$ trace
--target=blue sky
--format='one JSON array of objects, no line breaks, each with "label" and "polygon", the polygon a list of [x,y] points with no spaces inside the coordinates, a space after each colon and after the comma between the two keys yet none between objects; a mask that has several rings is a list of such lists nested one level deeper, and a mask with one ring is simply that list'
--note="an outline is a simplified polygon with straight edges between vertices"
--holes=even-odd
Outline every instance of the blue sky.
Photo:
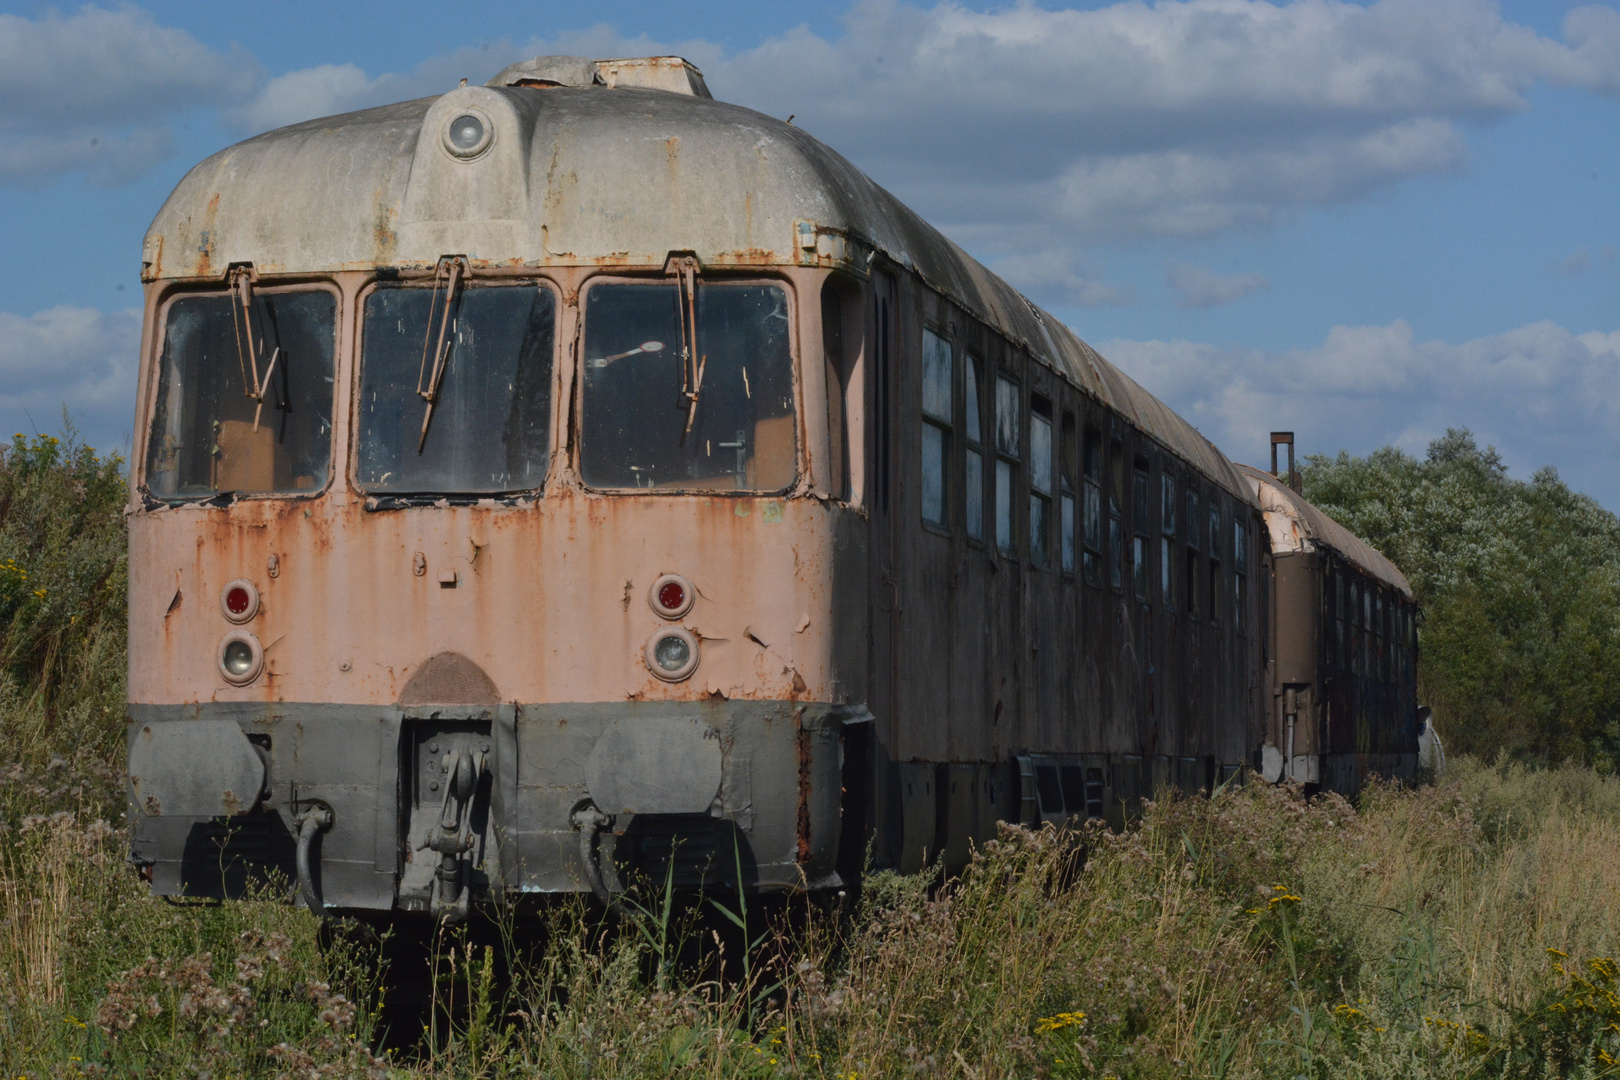
[{"label": "blue sky", "polygon": [[1302,452],[1367,451],[1391,442],[1418,453],[1449,426],[1467,426],[1501,451],[1517,476],[1551,464],[1571,483],[1620,511],[1620,218],[1620,4],[1465,0],[1035,4],[529,3],[66,6],[0,3],[0,427],[54,432],[64,403],[95,446],[125,444],[132,426],[140,237],[170,188],[197,159],[268,127],[483,81],[511,60],[548,51],[600,56],[679,52],[700,64],[716,96],[785,117],[818,135],[1070,325],[1239,460],[1260,461],[1271,428],[1295,428]]}]

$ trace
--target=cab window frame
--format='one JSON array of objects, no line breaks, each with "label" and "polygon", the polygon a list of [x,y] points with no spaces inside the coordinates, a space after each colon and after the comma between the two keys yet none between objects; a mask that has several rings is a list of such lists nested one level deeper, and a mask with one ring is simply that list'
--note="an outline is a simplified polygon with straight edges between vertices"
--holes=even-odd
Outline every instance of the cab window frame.
[{"label": "cab window frame", "polygon": [[[699,273],[696,283],[700,293],[704,286],[765,285],[779,288],[785,296],[789,329],[788,342],[794,442],[794,466],[792,476],[784,487],[772,490],[662,487],[655,488],[599,487],[586,482],[582,463],[584,410],[586,396],[584,343],[589,315],[589,292],[601,285],[660,285],[674,287],[677,279],[660,271],[642,274],[613,271],[592,274],[577,282],[576,310],[567,342],[563,341],[559,322],[559,347],[565,350],[558,369],[566,368],[568,417],[553,455],[553,468],[565,457],[580,488],[595,494],[617,497],[703,497],[749,499],[784,499],[806,475],[805,422],[804,349],[802,342],[801,303],[792,277],[753,272],[729,273],[717,269]],[[562,420],[554,415],[554,425]],[[559,405],[554,399],[554,414]]]},{"label": "cab window frame", "polygon": [[[171,311],[176,301],[197,297],[232,297],[232,290],[224,280],[176,283],[156,300],[155,330],[143,354],[146,365],[143,402],[138,422],[138,452],[132,444],[130,466],[137,490],[146,499],[161,505],[215,507],[224,491],[210,495],[168,496],[155,494],[149,487],[149,461]],[[229,492],[231,500],[315,500],[330,493],[340,472],[338,456],[339,385],[349,358],[345,350],[345,333],[351,313],[346,307],[344,287],[330,275],[258,278],[253,284],[254,296],[317,291],[327,292],[335,298],[334,310],[330,421],[332,429],[328,444],[328,458],[324,483],[303,491],[259,492]]]},{"label": "cab window frame", "polygon": [[475,268],[464,275],[460,289],[535,285],[547,288],[553,295],[554,315],[547,467],[538,486],[490,494],[471,493],[399,494],[369,489],[359,478],[362,394],[364,374],[366,303],[374,293],[383,288],[434,288],[435,270],[431,267],[414,272],[371,277],[354,292],[354,307],[346,316],[352,329],[352,345],[347,356],[349,397],[347,424],[345,478],[351,490],[365,498],[369,509],[424,505],[442,500],[453,506],[485,501],[507,502],[543,498],[557,474],[563,459],[569,455],[572,441],[568,431],[559,431],[562,390],[573,377],[571,365],[574,338],[582,333],[582,324],[566,315],[564,285],[554,277],[527,267],[517,272],[489,272]]}]

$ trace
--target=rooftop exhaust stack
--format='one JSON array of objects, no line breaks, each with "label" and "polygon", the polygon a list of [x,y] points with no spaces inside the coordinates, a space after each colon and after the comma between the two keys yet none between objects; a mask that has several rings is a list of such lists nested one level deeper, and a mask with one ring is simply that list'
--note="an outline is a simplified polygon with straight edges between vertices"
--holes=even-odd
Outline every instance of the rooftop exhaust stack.
[{"label": "rooftop exhaust stack", "polygon": [[1288,487],[1296,493],[1300,493],[1302,488],[1301,477],[1295,466],[1294,433],[1272,431],[1271,436],[1271,473],[1282,479],[1284,474],[1278,472],[1279,460],[1278,446],[1285,445],[1287,449],[1287,467],[1286,482]]}]

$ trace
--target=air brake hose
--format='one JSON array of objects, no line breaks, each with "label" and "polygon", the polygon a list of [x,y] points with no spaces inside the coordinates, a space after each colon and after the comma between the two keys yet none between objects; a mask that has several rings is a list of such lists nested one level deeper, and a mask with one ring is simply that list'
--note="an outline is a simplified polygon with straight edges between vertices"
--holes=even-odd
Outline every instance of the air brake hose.
[{"label": "air brake hose", "polygon": [[334,821],[333,811],[324,806],[313,806],[301,816],[297,841],[296,858],[297,882],[300,894],[307,908],[318,917],[324,920],[330,920],[332,916],[315,890],[310,865],[310,848],[314,838],[318,833],[330,828]]},{"label": "air brake hose", "polygon": [[615,916],[623,916],[624,912],[620,903],[608,890],[602,875],[596,841],[598,833],[613,820],[593,805],[586,804],[573,814],[572,822],[579,833],[581,863],[592,892],[608,911]]}]

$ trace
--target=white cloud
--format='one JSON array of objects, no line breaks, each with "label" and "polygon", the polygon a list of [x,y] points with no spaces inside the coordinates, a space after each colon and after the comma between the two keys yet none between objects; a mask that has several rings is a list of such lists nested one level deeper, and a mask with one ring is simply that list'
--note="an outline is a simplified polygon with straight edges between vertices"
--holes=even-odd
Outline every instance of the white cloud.
[{"label": "white cloud", "polygon": [[150,14],[133,7],[110,9],[88,6],[67,17],[51,10],[37,19],[0,14],[0,181],[37,181],[69,171],[84,170],[100,183],[118,183],[139,174],[169,153],[172,142],[171,123],[177,113],[244,100],[256,88],[261,73],[256,61],[239,49],[220,54],[182,30],[160,26]]},{"label": "white cloud", "polygon": [[1560,42],[1505,20],[1491,0],[1380,0],[1371,4],[1316,0],[1277,4],[1255,0],[1125,2],[1089,11],[1053,11],[1026,4],[981,14],[944,2],[930,9],[870,0],[851,11],[841,37],[830,41],[800,29],[728,58],[708,75],[716,94],[786,116],[830,142],[959,238],[999,238],[1009,251],[1049,241],[1054,226],[1071,242],[1199,235],[1266,226],[1301,208],[1345,202],[1406,178],[1458,169],[1467,159],[1461,124],[1497,118],[1525,108],[1527,91],[1540,80],[1612,93],[1620,89],[1620,15],[1604,7],[1572,12]]},{"label": "white cloud", "polygon": [[0,432],[56,433],[65,407],[87,441],[101,450],[127,446],[133,418],[135,380],[142,314],[134,309],[109,314],[79,307],[59,306],[29,316],[0,312]]},{"label": "white cloud", "polygon": [[1183,341],[1113,341],[1099,344],[1100,351],[1200,428],[1236,460],[1261,461],[1269,430],[1296,430],[1302,452],[1368,451],[1389,443],[1420,453],[1429,439],[1452,427],[1470,426],[1482,442],[1497,445],[1511,465],[1525,473],[1544,464],[1555,464],[1568,481],[1614,508],[1620,508],[1620,480],[1610,467],[1610,449],[1620,437],[1620,331],[1577,334],[1547,321],[1456,344],[1418,340],[1405,321],[1382,326],[1335,327],[1317,347],[1272,352]]},{"label": "white cloud", "polygon": [[996,261],[992,268],[998,274],[1039,301],[1055,305],[1066,304],[1081,307],[1127,306],[1136,303],[1134,292],[1129,286],[1107,281],[1079,252],[1044,249],[1031,252],[1009,254]]},{"label": "white cloud", "polygon": [[1204,268],[1173,261],[1166,265],[1165,280],[1177,295],[1178,305],[1184,308],[1207,309],[1233,302],[1257,291],[1269,289],[1269,280],[1259,273],[1221,275]]}]

